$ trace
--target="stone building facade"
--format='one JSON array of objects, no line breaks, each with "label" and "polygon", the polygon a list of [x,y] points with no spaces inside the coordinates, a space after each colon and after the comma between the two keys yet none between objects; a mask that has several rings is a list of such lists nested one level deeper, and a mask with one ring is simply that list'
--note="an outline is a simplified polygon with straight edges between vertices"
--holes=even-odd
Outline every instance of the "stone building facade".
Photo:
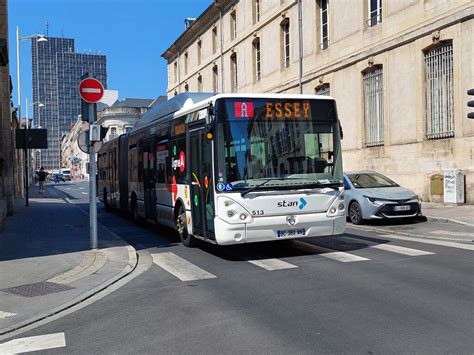
[{"label": "stone building facade", "polygon": [[443,201],[440,192],[432,189],[432,176],[443,175],[444,169],[462,169],[465,176],[466,202],[474,204],[474,121],[467,118],[467,90],[474,87],[474,3],[469,0],[332,1],[326,0],[216,0],[194,21],[187,21],[188,27],[162,55],[168,64],[168,97],[186,91],[311,93],[332,95],[337,101],[338,111],[344,131],[344,167],[346,171],[367,169],[379,171],[417,192],[426,201]]},{"label": "stone building facade", "polygon": [[0,0],[0,227],[3,226],[3,221],[6,216],[13,214],[14,184],[14,159],[15,159],[13,122],[12,118],[11,93],[12,87],[10,77],[8,52],[9,54],[8,37],[8,31],[7,0]]}]

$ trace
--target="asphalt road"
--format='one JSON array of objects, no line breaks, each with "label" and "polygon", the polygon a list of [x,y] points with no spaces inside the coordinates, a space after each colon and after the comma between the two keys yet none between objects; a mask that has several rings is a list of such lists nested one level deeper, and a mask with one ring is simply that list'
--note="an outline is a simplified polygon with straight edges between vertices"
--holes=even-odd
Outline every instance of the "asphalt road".
[{"label": "asphalt road", "polygon": [[[159,226],[138,226],[115,214],[107,213],[99,207],[99,221],[135,247],[139,256],[139,265],[128,282],[105,297],[77,311],[22,335],[26,337],[64,332],[66,347],[42,351],[47,354],[137,353],[148,354],[188,353],[202,354],[269,353],[275,354],[302,353],[398,354],[405,353],[432,354],[471,354],[474,347],[474,317],[473,256],[472,243],[444,243],[436,232],[473,233],[469,230],[445,223],[438,225],[428,222],[407,225],[411,232],[426,238],[409,237],[393,233],[393,228],[408,229],[405,224],[377,226],[388,233],[349,227],[345,236],[252,244],[245,246],[220,247],[204,244],[192,249],[182,247],[173,231]],[[54,186],[67,195],[69,199],[87,209],[87,184],[83,182]]]}]

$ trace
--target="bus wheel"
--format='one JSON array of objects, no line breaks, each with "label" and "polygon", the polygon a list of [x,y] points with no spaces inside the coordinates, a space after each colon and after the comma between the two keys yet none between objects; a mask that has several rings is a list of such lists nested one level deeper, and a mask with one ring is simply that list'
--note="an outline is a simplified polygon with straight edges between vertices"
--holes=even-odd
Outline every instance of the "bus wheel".
[{"label": "bus wheel", "polygon": [[132,198],[131,207],[131,217],[134,223],[138,224],[139,222],[139,218],[138,211],[137,202],[135,198]]},{"label": "bus wheel", "polygon": [[352,223],[356,225],[358,225],[362,224],[363,220],[362,215],[362,211],[360,206],[359,203],[354,201],[354,202],[351,203],[349,207],[349,217]]},{"label": "bus wheel", "polygon": [[184,246],[188,247],[192,247],[196,245],[196,240],[193,236],[188,233],[186,219],[186,212],[184,206],[181,205],[178,212],[176,224],[177,228],[177,231]]}]

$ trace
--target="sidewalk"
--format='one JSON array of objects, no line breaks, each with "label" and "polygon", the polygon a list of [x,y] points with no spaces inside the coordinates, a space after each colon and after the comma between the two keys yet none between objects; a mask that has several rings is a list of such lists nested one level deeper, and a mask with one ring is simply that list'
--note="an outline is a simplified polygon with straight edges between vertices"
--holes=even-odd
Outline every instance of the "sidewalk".
[{"label": "sidewalk", "polygon": [[444,222],[451,222],[474,227],[474,205],[455,205],[435,203],[426,202],[422,202],[422,211],[423,215],[427,217],[428,220]]},{"label": "sidewalk", "polygon": [[39,195],[37,186],[32,186],[30,190],[29,208],[25,206],[25,199],[16,199],[14,215],[5,220],[5,229],[0,234],[0,340],[8,337],[11,332],[64,310],[88,298],[130,273],[136,265],[136,255],[134,249],[117,236],[101,225],[98,226],[98,238],[99,246],[97,250],[90,250],[89,223],[89,216],[78,207],[65,201],[55,189],[47,188],[45,194]]}]

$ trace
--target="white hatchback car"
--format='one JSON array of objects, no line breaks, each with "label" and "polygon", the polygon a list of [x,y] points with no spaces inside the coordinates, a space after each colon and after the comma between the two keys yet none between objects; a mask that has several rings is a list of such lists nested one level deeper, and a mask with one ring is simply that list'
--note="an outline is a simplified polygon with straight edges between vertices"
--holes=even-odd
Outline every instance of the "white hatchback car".
[{"label": "white hatchback car", "polygon": [[344,175],[345,201],[345,205],[348,217],[353,224],[362,224],[365,219],[404,218],[412,218],[421,216],[421,202],[416,194],[412,191],[402,187],[387,177],[379,173],[372,171],[361,171],[359,172],[346,172]]}]

